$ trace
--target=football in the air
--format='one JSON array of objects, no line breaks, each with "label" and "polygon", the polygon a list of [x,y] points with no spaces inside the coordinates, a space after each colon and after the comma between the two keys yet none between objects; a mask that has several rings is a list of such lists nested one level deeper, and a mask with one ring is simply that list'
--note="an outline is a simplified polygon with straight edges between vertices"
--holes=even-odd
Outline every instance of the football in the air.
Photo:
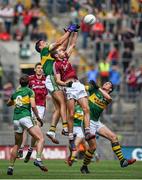
[{"label": "football in the air", "polygon": [[84,19],[83,19],[85,24],[92,25],[96,22],[96,18],[93,14],[89,14],[85,16]]}]

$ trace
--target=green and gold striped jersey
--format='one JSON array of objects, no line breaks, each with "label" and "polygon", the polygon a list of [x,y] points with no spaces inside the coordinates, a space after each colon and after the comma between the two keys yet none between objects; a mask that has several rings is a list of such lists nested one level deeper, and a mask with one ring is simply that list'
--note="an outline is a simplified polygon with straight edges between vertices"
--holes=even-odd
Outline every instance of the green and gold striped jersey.
[{"label": "green and gold striped jersey", "polygon": [[81,109],[80,105],[76,105],[75,108],[74,121],[74,126],[78,126],[81,127],[83,125],[84,115],[82,108]]},{"label": "green and gold striped jersey", "polygon": [[41,56],[41,62],[44,73],[46,76],[51,75],[55,74],[53,72],[53,65],[55,60],[53,60],[55,59],[51,57],[50,54],[49,46],[48,46],[44,48],[43,48],[40,54]]},{"label": "green and gold striped jersey", "polygon": [[100,116],[103,111],[107,106],[110,102],[107,100],[105,98],[101,92],[97,89],[92,88],[88,88],[89,97],[89,101],[90,115],[90,120],[97,121],[98,121]]},{"label": "green and gold striped jersey", "polygon": [[15,92],[11,97],[11,99],[14,103],[15,108],[14,109],[14,113],[13,120],[18,120],[22,118],[27,116],[31,116],[31,109],[30,98],[34,98],[34,93],[30,88],[26,87],[20,87],[20,88],[15,91]]}]

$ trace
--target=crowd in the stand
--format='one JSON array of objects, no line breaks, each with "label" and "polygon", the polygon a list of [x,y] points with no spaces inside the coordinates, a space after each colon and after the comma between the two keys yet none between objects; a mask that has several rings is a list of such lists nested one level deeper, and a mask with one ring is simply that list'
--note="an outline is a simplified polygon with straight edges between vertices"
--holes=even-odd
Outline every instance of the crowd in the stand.
[{"label": "crowd in the stand", "polygon": [[4,1],[0,3],[0,40],[6,41],[11,40],[15,40],[20,41],[24,40],[27,35],[30,39],[31,40],[37,40],[40,38],[46,38],[46,34],[39,28],[40,18],[41,18],[40,9],[39,3],[36,3],[34,0],[32,5],[31,3],[31,7],[25,7],[22,1],[16,1],[18,2],[14,5]]},{"label": "crowd in the stand", "polygon": [[[109,79],[112,81],[118,92],[120,90],[121,82],[125,82],[126,88],[128,92],[132,92],[141,91],[142,83],[142,68],[137,66],[135,56],[134,58],[135,45],[134,40],[141,42],[142,38],[142,2],[140,1],[134,2],[138,5],[137,9],[130,0],[117,0],[103,1],[104,0],[97,1],[91,0],[75,1],[77,0],[72,1],[68,0],[68,8],[70,16],[71,22],[76,23],[81,23],[82,44],[82,48],[87,50],[91,48],[93,49],[95,55],[91,65],[88,74],[88,81],[91,79],[99,80],[100,84]],[[97,21],[94,25],[90,26],[84,23],[82,20],[85,15],[90,13],[93,14],[97,17]],[[91,46],[90,45],[90,40],[92,41]],[[95,64],[95,69],[93,65],[93,64]]]}]

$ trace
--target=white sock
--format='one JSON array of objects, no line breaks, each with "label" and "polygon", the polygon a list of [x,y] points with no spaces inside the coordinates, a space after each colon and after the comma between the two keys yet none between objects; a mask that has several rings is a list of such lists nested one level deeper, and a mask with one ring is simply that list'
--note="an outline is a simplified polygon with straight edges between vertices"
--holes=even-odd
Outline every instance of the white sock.
[{"label": "white sock", "polygon": [[14,166],[9,166],[10,169],[14,169]]},{"label": "white sock", "polygon": [[73,140],[74,138],[73,133],[69,133],[69,140]]},{"label": "white sock", "polygon": [[41,158],[36,158],[37,161],[41,161]]}]

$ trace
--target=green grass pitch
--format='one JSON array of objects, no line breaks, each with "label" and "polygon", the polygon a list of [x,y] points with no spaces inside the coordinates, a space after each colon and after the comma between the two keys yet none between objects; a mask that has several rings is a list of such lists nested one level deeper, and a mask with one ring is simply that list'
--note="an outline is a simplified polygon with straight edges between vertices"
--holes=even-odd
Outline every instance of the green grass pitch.
[{"label": "green grass pitch", "polygon": [[80,171],[80,167],[82,163],[82,161],[75,162],[72,167],[67,166],[67,164],[65,164],[63,160],[48,160],[44,161],[44,164],[48,166],[48,172],[42,172],[39,168],[34,166],[32,159],[29,163],[25,164],[22,160],[17,160],[15,164],[14,175],[12,176],[7,176],[6,174],[8,163],[8,161],[0,160],[0,179],[142,179],[142,162],[139,161],[132,165],[126,168],[121,168],[118,161],[100,161],[99,163],[93,162],[90,164],[89,169],[91,173],[89,174],[81,174]]}]

